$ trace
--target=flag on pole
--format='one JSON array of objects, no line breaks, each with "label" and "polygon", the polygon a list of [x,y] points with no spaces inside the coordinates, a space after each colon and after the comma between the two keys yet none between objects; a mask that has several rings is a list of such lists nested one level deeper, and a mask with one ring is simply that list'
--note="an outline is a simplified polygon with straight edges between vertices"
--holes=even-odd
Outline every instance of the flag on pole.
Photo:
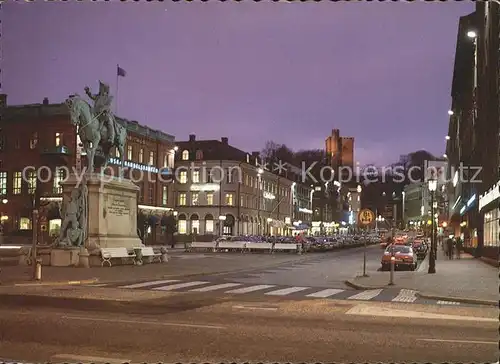
[{"label": "flag on pole", "polygon": [[119,66],[117,66],[117,76],[125,77],[126,75],[126,71],[122,68]]}]

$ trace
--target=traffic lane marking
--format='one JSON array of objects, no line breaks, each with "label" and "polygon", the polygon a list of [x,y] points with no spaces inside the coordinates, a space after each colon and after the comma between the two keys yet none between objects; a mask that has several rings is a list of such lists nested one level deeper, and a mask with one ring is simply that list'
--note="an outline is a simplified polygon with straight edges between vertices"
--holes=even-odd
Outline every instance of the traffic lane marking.
[{"label": "traffic lane marking", "polygon": [[432,342],[452,343],[469,344],[477,344],[494,345],[498,345],[498,341],[484,341],[464,340],[444,339],[430,339],[432,338],[427,339],[423,338],[425,339],[416,339],[417,341]]},{"label": "traffic lane marking", "polygon": [[166,322],[152,321],[144,320],[136,319],[138,320],[128,319],[121,319],[99,318],[95,317],[73,316],[70,315],[61,317],[64,319],[79,321],[90,321],[112,323],[118,323],[140,325],[147,325],[168,326],[190,328],[216,329],[226,329],[226,326],[216,325],[190,324],[186,323]]}]

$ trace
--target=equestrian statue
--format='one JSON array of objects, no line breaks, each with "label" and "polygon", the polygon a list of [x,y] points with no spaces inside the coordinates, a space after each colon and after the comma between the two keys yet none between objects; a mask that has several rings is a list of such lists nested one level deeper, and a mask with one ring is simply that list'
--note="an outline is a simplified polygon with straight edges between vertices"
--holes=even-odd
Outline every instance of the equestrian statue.
[{"label": "equestrian statue", "polygon": [[109,85],[99,80],[99,93],[94,95],[91,91],[89,87],[85,87],[85,93],[93,102],[93,107],[78,94],[72,95],[66,100],[66,104],[70,110],[71,122],[78,127],[78,133],[88,160],[88,173],[93,173],[95,169],[95,158],[96,152],[99,147],[105,157],[105,161],[102,167],[102,171],[108,164],[113,146],[118,150],[120,162],[120,177],[123,173],[124,161],[124,151],[127,134],[125,127],[117,122],[112,112],[111,107],[113,99],[109,91]]}]

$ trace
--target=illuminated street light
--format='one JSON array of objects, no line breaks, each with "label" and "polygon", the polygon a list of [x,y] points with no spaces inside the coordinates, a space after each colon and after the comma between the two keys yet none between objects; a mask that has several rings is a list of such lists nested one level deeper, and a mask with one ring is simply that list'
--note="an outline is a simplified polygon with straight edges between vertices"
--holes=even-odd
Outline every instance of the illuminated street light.
[{"label": "illuminated street light", "polygon": [[5,204],[9,203],[8,202],[8,200],[6,199],[2,199],[2,203]]},{"label": "illuminated street light", "polygon": [[447,159],[445,158],[447,158],[447,154],[443,154],[443,158]]},{"label": "illuminated street light", "polygon": [[174,149],[174,151],[178,151],[178,146],[175,146]]},{"label": "illuminated street light", "polygon": [[452,116],[453,114],[454,116],[454,112],[452,110],[448,110],[448,115]]},{"label": "illuminated street light", "polygon": [[362,192],[362,188],[361,185],[358,185],[357,188],[357,192],[360,193]]},{"label": "illuminated street light", "polygon": [[257,171],[259,175],[264,173],[264,170],[261,168],[260,167]]},{"label": "illuminated street light", "polygon": [[469,38],[473,38],[473,39],[477,37],[477,33],[474,31],[469,31],[468,30],[467,35]]},{"label": "illuminated street light", "polygon": [[448,134],[445,138],[446,140],[450,140],[450,136]]}]

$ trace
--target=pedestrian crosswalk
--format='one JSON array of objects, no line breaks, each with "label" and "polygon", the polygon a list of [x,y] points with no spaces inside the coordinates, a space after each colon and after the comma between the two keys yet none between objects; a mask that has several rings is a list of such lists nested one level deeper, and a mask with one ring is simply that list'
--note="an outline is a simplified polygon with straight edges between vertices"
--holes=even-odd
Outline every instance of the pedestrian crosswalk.
[{"label": "pedestrian crosswalk", "polygon": [[111,287],[123,289],[138,290],[148,290],[170,292],[215,293],[230,295],[261,294],[265,296],[278,297],[319,299],[332,299],[358,301],[380,301],[400,303],[426,303],[448,305],[457,305],[461,303],[457,302],[447,301],[439,301],[419,298],[416,291],[408,289],[398,289],[394,288],[365,290],[361,291],[348,289],[305,286],[287,286],[274,284],[253,284],[238,282],[216,282],[208,280],[203,280],[183,281],[179,279],[170,279],[166,280],[156,280],[123,285],[110,284],[90,285],[94,287]]}]

